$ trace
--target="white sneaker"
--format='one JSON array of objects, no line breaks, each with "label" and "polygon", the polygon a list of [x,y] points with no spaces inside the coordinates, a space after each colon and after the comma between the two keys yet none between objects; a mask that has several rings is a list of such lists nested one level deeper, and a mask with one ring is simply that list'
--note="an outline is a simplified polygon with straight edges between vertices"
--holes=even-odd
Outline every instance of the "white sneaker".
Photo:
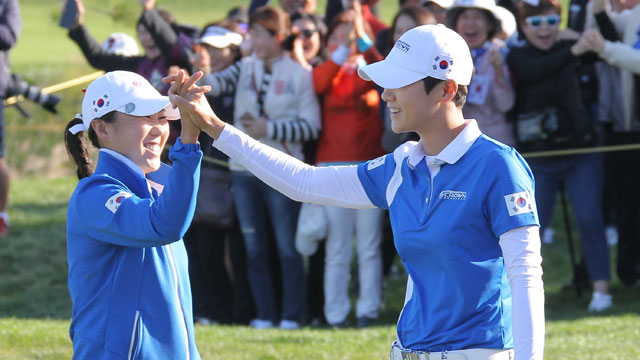
[{"label": "white sneaker", "polygon": [[592,311],[598,312],[606,310],[612,306],[612,295],[608,294],[601,293],[597,291],[593,293],[592,299],[588,307],[588,310],[594,312]]},{"label": "white sneaker", "polygon": [[250,326],[256,329],[264,329],[273,328],[274,326],[272,321],[259,319],[255,319],[250,322]]},{"label": "white sneaker", "polygon": [[542,242],[546,244],[552,244],[554,241],[554,237],[555,233],[553,229],[554,228],[545,228],[543,231],[542,238]]},{"label": "white sneaker", "polygon": [[618,232],[616,227],[614,226],[609,226],[605,228],[605,233],[608,245],[613,246],[611,245],[616,245],[618,242]]},{"label": "white sneaker", "polygon": [[298,329],[300,328],[300,324],[296,321],[286,320],[282,320],[279,325],[279,328],[283,330],[293,330]]}]

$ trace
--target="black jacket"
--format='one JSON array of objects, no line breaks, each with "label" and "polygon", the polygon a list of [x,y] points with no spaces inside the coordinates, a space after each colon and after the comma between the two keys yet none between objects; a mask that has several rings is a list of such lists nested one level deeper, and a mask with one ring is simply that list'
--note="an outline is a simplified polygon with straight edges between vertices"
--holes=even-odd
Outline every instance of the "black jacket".
[{"label": "black jacket", "polygon": [[[576,147],[580,147],[592,144],[594,140],[594,122],[581,97],[581,89],[577,69],[581,63],[594,61],[597,57],[593,53],[578,58],[572,55],[570,48],[575,42],[565,41],[560,41],[547,51],[541,51],[529,44],[511,50],[506,60],[513,77],[516,94],[516,102],[513,110],[519,151],[535,151]],[[541,135],[538,139],[523,141],[522,130],[523,119],[532,114],[538,114],[546,111],[555,113],[556,117],[553,124],[545,128],[544,123]]]}]

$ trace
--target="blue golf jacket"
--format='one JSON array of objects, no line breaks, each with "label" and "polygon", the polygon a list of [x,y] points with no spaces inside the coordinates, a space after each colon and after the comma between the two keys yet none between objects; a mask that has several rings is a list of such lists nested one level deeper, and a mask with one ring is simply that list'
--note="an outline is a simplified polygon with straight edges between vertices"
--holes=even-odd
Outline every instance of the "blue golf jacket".
[{"label": "blue golf jacket", "polygon": [[177,359],[199,360],[200,356],[196,347],[192,315],[192,302],[188,272],[188,259],[182,238],[189,226],[194,213],[200,174],[201,151],[198,144],[182,144],[179,139],[169,153],[173,164],[167,175],[161,195],[152,188],[140,169],[127,165],[127,159],[110,151],[100,151],[95,174],[80,181],[69,201],[67,224],[67,247],[69,267],[68,286],[73,303],[70,333],[74,350],[74,359]]}]

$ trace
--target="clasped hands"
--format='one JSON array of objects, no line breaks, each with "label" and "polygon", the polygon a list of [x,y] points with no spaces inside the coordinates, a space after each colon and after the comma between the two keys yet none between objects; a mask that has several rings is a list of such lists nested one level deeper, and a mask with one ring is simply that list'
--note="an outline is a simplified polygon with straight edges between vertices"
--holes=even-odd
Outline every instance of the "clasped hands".
[{"label": "clasped hands", "polygon": [[192,136],[195,130],[196,134],[203,131],[215,139],[217,139],[224,127],[225,123],[219,119],[210,106],[206,99],[204,94],[212,89],[210,86],[200,86],[195,83],[202,78],[203,73],[199,71],[188,77],[183,69],[176,74],[163,78],[163,82],[171,84],[168,94],[172,106],[179,109],[183,128],[181,136],[185,136],[185,130],[188,136]]}]

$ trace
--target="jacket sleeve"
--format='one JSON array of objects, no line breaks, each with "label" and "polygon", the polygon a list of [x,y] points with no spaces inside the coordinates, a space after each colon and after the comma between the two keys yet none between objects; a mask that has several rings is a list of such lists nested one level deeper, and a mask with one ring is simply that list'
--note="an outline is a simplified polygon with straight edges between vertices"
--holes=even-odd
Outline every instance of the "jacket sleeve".
[{"label": "jacket sleeve", "polygon": [[95,68],[106,71],[125,70],[136,72],[140,62],[144,57],[140,56],[128,57],[108,53],[102,49],[100,45],[89,33],[87,28],[83,25],[81,25],[69,31],[68,35],[80,48],[90,65]]},{"label": "jacket sleeve", "polygon": [[[195,209],[196,197],[199,185],[201,152],[199,144],[181,144],[179,139],[172,149],[170,155],[173,165],[163,192],[155,201],[148,198],[141,198],[133,194],[122,184],[110,177],[103,175],[95,175],[79,189],[71,213],[75,213],[75,217],[91,238],[116,245],[135,247],[145,247],[158,246],[178,241],[182,238],[190,225]],[[118,207],[114,206],[113,202],[119,203]]]},{"label": "jacket sleeve", "polygon": [[242,65],[242,61],[241,59],[223,70],[205,75],[200,81],[200,85],[209,85],[212,90],[208,93],[212,96],[217,96],[225,94],[235,94],[237,85],[239,78]]},{"label": "jacket sleeve", "polygon": [[539,79],[548,77],[549,74],[563,67],[569,62],[575,59],[572,54],[569,46],[561,48],[546,55],[533,57],[527,53],[527,46],[524,47],[512,49],[507,56],[507,63],[512,73],[518,82],[525,84],[537,81]]},{"label": "jacket sleeve", "polygon": [[179,35],[169,23],[167,23],[157,10],[154,9],[143,12],[140,18],[140,22],[149,32],[161,52],[169,61],[170,65],[177,65],[190,71],[192,66],[190,62],[192,54],[191,49],[187,46],[183,46],[180,42]]},{"label": "jacket sleeve", "polygon": [[605,41],[605,45],[602,52],[599,55],[609,64],[630,71],[635,74],[640,74],[640,49],[636,49],[629,45],[621,42],[615,42]]},{"label": "jacket sleeve", "polygon": [[331,60],[328,60],[315,67],[312,71],[313,80],[313,84],[315,92],[319,95],[323,95],[327,93],[331,90],[332,84],[335,77],[338,73],[340,69],[340,65]]},{"label": "jacket sleeve", "polygon": [[18,5],[17,0],[9,0],[0,14],[0,50],[8,50],[14,46],[21,31],[22,26],[22,22]]}]

